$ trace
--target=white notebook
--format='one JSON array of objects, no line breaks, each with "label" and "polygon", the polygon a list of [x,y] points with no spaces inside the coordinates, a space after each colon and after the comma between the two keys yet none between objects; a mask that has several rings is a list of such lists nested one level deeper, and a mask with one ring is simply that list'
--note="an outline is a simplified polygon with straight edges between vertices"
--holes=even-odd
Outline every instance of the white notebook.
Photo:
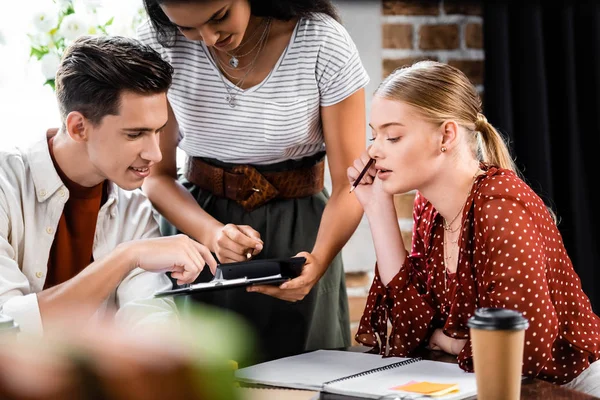
[{"label": "white notebook", "polygon": [[375,399],[388,394],[411,394],[394,388],[407,384],[417,382],[450,383],[458,385],[459,391],[434,398],[448,400],[464,399],[476,394],[475,375],[463,371],[455,364],[424,360],[417,358],[404,358],[396,357],[384,358],[379,355],[357,352],[325,350],[311,352],[267,362],[236,370],[236,378],[242,382],[300,389],[318,390],[331,393]]}]

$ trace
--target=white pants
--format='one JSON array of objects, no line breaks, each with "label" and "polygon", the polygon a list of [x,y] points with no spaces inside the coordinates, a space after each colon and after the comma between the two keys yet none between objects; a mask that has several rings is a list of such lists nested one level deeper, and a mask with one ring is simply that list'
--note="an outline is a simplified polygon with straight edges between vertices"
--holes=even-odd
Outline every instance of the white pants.
[{"label": "white pants", "polygon": [[562,386],[564,387],[598,397],[600,397],[600,360],[599,360],[592,363],[589,368],[584,371],[577,377],[570,382]]}]

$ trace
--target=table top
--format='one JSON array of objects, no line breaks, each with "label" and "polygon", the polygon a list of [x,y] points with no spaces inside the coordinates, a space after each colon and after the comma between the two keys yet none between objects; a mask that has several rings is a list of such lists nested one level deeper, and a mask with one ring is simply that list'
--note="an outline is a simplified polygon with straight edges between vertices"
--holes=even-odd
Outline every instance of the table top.
[{"label": "table top", "polygon": [[[546,400],[598,400],[598,398],[538,379],[526,379],[522,382],[521,391],[521,400],[537,400],[541,399]],[[432,351],[423,349],[420,353],[415,355],[425,359],[443,362],[457,363],[456,357],[439,351]],[[321,392],[319,400],[365,400],[362,398],[332,394]],[[354,346],[348,351],[366,351],[366,348],[362,346]],[[473,400],[478,398],[475,395],[466,400]]]}]

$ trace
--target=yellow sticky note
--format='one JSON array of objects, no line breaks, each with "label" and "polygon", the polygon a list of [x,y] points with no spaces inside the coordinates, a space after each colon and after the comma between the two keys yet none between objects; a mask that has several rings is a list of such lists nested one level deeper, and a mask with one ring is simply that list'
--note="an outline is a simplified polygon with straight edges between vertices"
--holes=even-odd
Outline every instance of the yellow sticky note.
[{"label": "yellow sticky note", "polygon": [[399,390],[409,392],[417,393],[430,396],[440,396],[459,391],[458,384],[452,384],[454,383],[447,384],[427,382],[416,382],[394,387],[390,390]]}]

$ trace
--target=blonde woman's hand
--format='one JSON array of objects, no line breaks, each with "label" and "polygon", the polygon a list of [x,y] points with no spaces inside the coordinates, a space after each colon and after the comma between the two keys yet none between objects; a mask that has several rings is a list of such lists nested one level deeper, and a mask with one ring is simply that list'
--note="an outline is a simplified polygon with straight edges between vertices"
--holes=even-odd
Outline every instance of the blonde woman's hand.
[{"label": "blonde woman's hand", "polygon": [[429,349],[434,350],[440,350],[453,355],[458,355],[468,340],[462,339],[454,339],[449,337],[444,334],[442,329],[436,329],[431,336],[429,340]]},{"label": "blonde woman's hand", "polygon": [[[366,212],[375,205],[384,202],[388,202],[392,197],[392,195],[385,193],[383,189],[381,180],[377,178],[377,175],[376,162],[369,169],[353,192],[363,207]],[[363,152],[359,158],[355,160],[352,166],[347,169],[347,175],[350,183],[352,186],[370,159],[367,148],[367,150]]]}]

